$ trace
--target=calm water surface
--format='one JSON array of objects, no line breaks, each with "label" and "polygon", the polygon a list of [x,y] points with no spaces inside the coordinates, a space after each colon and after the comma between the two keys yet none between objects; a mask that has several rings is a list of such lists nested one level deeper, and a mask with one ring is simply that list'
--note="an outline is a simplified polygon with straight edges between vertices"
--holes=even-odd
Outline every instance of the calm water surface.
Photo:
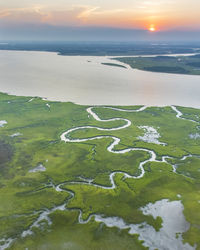
[{"label": "calm water surface", "polygon": [[147,72],[131,69],[129,66],[127,69],[102,65],[101,62],[109,62],[114,63],[110,59],[105,57],[77,56],[60,56],[55,53],[43,52],[2,51],[0,51],[0,91],[17,95],[46,97],[51,100],[66,101],[70,101],[81,104],[96,105],[149,105],[151,106],[156,105],[160,106],[167,105],[177,105],[195,107],[200,108],[200,76],[179,75],[173,74]]}]

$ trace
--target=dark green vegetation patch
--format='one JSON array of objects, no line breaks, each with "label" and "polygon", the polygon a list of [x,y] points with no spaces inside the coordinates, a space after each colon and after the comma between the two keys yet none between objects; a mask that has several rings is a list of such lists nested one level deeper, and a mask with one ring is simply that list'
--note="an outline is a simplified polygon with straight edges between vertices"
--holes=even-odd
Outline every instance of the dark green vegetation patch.
[{"label": "dark green vegetation patch", "polygon": [[147,71],[158,72],[168,73],[185,74],[196,75],[200,75],[200,56],[198,53],[197,55],[191,56],[178,56],[174,57],[170,56],[166,56],[146,57],[130,57],[112,58],[115,60],[125,63],[129,65],[133,68]]}]

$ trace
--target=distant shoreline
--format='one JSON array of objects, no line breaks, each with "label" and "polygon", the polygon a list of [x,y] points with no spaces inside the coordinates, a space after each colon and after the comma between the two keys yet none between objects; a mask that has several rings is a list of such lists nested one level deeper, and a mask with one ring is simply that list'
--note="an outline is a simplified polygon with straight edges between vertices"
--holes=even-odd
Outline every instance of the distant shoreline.
[{"label": "distant shoreline", "polygon": [[129,56],[152,55],[160,55],[164,54],[168,55],[175,54],[191,54],[200,52],[200,47],[195,44],[188,44],[182,45],[164,43],[166,44],[154,44],[150,43],[146,44],[140,43],[114,43],[116,42],[110,43],[94,43],[90,42],[86,43],[54,43],[48,43],[36,42],[32,43],[24,42],[0,42],[0,50],[26,51],[33,51],[54,52],[59,54],[57,55],[78,56]]}]

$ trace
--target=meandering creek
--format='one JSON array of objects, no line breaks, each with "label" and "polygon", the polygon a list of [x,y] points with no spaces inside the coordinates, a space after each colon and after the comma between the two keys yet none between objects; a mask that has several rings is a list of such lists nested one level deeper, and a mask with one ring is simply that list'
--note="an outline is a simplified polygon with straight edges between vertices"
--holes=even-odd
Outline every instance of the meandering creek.
[{"label": "meandering creek", "polygon": [[[124,154],[133,151],[146,151],[149,155],[149,159],[140,162],[139,166],[140,174],[136,176],[120,171],[114,171],[109,174],[110,182],[110,186],[102,186],[92,182],[94,181],[80,176],[80,181],[72,182],[64,182],[56,185],[52,182],[46,186],[48,187],[52,187],[58,192],[66,192],[70,194],[70,197],[62,204],[53,208],[35,212],[33,213],[38,215],[38,217],[30,227],[23,231],[19,237],[23,238],[33,234],[33,227],[41,228],[44,219],[50,227],[52,223],[49,217],[49,215],[57,210],[63,211],[67,210],[74,210],[79,211],[78,223],[83,224],[88,223],[92,217],[98,222],[104,223],[108,227],[116,227],[120,229],[129,229],[129,234],[139,234],[139,239],[143,241],[143,245],[147,247],[151,250],[157,249],[164,250],[170,250],[172,249],[177,250],[181,249],[186,250],[191,250],[197,248],[191,246],[187,243],[182,243],[182,233],[186,232],[190,227],[189,223],[185,220],[183,213],[184,208],[180,200],[174,201],[170,201],[166,199],[158,201],[153,204],[148,204],[141,209],[144,215],[151,215],[156,219],[157,215],[163,219],[162,227],[157,233],[151,225],[149,225],[145,222],[138,224],[127,224],[122,218],[114,217],[106,217],[103,215],[97,214],[93,214],[88,217],[87,220],[83,220],[82,210],[76,208],[72,209],[68,209],[67,205],[70,200],[74,198],[75,194],[71,191],[62,188],[63,185],[70,184],[90,185],[96,187],[104,189],[115,189],[116,186],[114,178],[117,173],[123,174],[125,178],[133,178],[137,179],[142,178],[145,174],[144,165],[148,162],[164,162],[169,164],[166,160],[172,157],[166,156],[162,156],[162,160],[157,160],[157,157],[154,151],[143,148],[136,148],[132,147],[121,150],[115,150],[115,146],[120,143],[120,138],[112,136],[95,136],[90,138],[78,139],[74,139],[70,138],[70,134],[77,130],[88,129],[95,129],[103,131],[110,131],[119,130],[127,128],[131,125],[131,121],[123,118],[115,118],[104,120],[99,117],[93,110],[93,107],[87,108],[88,114],[92,116],[96,120],[102,122],[108,122],[121,120],[125,121],[125,125],[112,128],[104,128],[92,126],[86,126],[73,128],[68,130],[61,135],[60,139],[66,143],[77,143],[92,140],[99,140],[105,138],[112,138],[113,142],[106,148],[110,153],[119,154]],[[1,244],[0,249],[3,250],[9,247],[16,239],[7,238],[9,239],[0,239]],[[136,110],[129,110],[107,107],[102,107],[100,108],[111,109],[124,112],[143,112],[146,108],[145,106]],[[174,106],[171,107],[178,119],[186,119],[181,117],[183,114]],[[192,157],[192,155],[186,155],[179,160],[184,160],[188,157]],[[176,166],[171,165],[175,174],[176,172]],[[194,123],[195,121],[187,119]],[[163,142],[162,146],[165,146]]]}]

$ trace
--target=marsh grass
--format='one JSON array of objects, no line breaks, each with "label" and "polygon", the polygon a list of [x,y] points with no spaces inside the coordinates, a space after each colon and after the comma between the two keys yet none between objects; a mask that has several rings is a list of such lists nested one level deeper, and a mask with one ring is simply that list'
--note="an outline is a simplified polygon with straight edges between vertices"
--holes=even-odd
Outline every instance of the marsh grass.
[{"label": "marsh grass", "polygon": [[[125,179],[123,174],[116,174],[114,180],[117,188],[110,190],[84,184],[70,184],[71,181],[82,182],[79,177],[93,179],[93,183],[103,186],[111,186],[109,175],[114,171],[122,171],[136,176],[140,174],[138,167],[140,162],[149,159],[150,155],[146,152],[138,150],[123,154],[114,154],[107,151],[107,147],[112,143],[112,138],[107,138],[79,143],[65,143],[60,140],[60,135],[72,127],[92,126],[104,128],[109,128],[123,126],[126,121],[99,122],[86,112],[87,107],[68,103],[45,101],[36,97],[30,103],[28,97],[17,97],[4,94],[0,94],[0,119],[8,122],[5,126],[0,128],[0,224],[0,238],[17,238],[10,249],[56,249],[110,249],[145,249],[139,241],[137,235],[131,236],[124,230],[120,230],[116,228],[108,228],[101,223],[97,223],[93,219],[84,225],[78,224],[78,211],[56,211],[49,215],[53,223],[50,227],[44,223],[44,227],[34,229],[34,234],[25,238],[20,238],[20,234],[32,224],[37,216],[33,212],[51,208],[64,203],[68,199],[67,208],[80,208],[83,212],[83,218],[87,219],[89,215],[96,213],[108,216],[118,216],[128,223],[137,223],[146,222],[158,231],[162,225],[162,219],[143,215],[139,208],[150,202],[155,202],[164,198],[172,200],[181,199],[184,206],[184,214],[191,227],[184,235],[184,240],[192,244],[196,244],[199,250],[200,220],[200,178],[199,164],[200,139],[192,139],[188,136],[199,132],[199,124],[186,120],[178,119],[175,112],[169,107],[150,107],[141,112],[125,112],[96,107],[92,110],[102,119],[110,119],[114,117],[129,119],[132,123],[129,128],[113,131],[99,131],[95,128],[91,129],[78,130],[70,134],[70,138],[87,138],[99,135],[116,136],[122,141],[113,150],[119,150],[131,147],[144,148],[155,151],[158,160],[162,160],[162,156],[170,156],[174,159],[167,159],[168,163],[156,162],[148,162],[145,166],[145,176],[140,179]],[[140,141],[137,136],[143,136],[144,131],[138,128],[140,126],[152,126],[160,133],[159,141],[167,143],[166,146]],[[200,110],[188,108],[178,107],[185,119],[192,119],[199,122]],[[74,198],[69,199],[70,195],[68,192],[58,192],[51,186],[65,182],[64,189],[74,191]],[[30,173],[29,170],[38,167],[39,163],[47,167],[45,172]],[[177,164],[177,173],[173,173],[172,164]],[[181,161],[181,158],[189,153],[193,156]],[[136,109],[140,108],[135,106],[127,109]],[[10,136],[18,132],[18,136],[12,137]],[[50,103],[50,109],[45,105]]]}]

